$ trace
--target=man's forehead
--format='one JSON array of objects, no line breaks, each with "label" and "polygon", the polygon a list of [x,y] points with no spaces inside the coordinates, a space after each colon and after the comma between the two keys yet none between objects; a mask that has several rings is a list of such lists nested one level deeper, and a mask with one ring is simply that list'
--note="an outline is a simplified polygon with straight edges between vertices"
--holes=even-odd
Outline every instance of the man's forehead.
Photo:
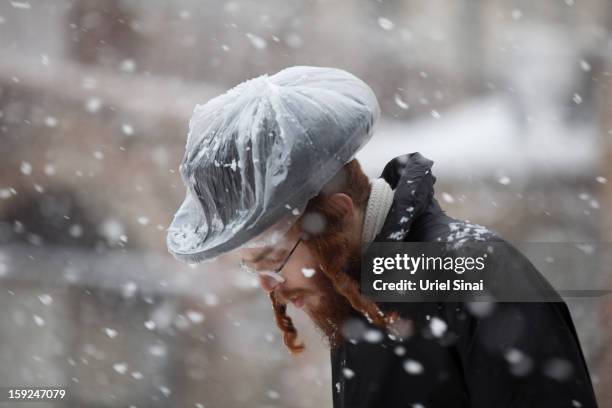
[{"label": "man's forehead", "polygon": [[[260,240],[260,245],[248,246],[243,247],[238,250],[240,258],[248,262],[252,262],[256,259],[263,259],[272,255],[281,255],[288,252],[293,244],[295,232],[291,229],[290,231],[267,242]],[[256,242],[257,240],[250,242]]]},{"label": "man's forehead", "polygon": [[242,248],[238,251],[241,258],[246,261],[251,262],[255,261],[256,259],[265,257],[273,251],[273,247],[266,246],[264,247]]},{"label": "man's forehead", "polygon": [[287,251],[284,245],[283,246],[277,245],[279,246],[268,246],[249,248],[242,248],[239,252],[241,259],[247,262],[257,262],[266,258],[273,254],[278,253],[283,253]]}]

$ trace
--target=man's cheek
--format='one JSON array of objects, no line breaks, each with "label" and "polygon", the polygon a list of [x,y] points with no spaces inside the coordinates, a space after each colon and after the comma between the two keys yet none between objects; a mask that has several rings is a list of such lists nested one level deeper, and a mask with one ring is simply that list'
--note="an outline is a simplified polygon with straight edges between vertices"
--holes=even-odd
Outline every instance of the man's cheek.
[{"label": "man's cheek", "polygon": [[323,302],[321,301],[321,297],[318,293],[314,292],[315,293],[311,293],[306,297],[305,301],[305,305],[304,309],[308,314],[312,314],[313,312],[320,313],[320,309],[322,308]]},{"label": "man's cheek", "polygon": [[302,287],[307,287],[311,285],[314,279],[314,276],[319,272],[307,266],[300,265],[292,269],[290,274],[288,274],[290,279],[293,283]]}]

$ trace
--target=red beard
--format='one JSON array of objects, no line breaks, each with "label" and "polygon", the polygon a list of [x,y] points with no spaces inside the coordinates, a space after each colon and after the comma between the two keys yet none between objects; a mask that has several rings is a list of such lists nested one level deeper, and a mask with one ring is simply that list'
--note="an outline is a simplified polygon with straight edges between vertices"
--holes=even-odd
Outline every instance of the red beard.
[{"label": "red beard", "polygon": [[354,279],[358,280],[360,275],[361,247],[349,247],[348,238],[345,233],[341,232],[334,236],[326,237],[323,245],[317,245],[313,241],[309,246],[314,253],[319,266],[315,275],[311,278],[317,288],[320,298],[318,306],[304,309],[314,324],[321,333],[331,349],[338,347],[343,340],[342,327],[344,323],[355,311],[348,300],[337,292],[334,287],[332,281],[329,277],[348,274]]},{"label": "red beard", "polygon": [[316,285],[319,290],[320,300],[317,306],[313,308],[304,308],[307,314],[326,340],[330,348],[335,349],[342,341],[342,326],[344,322],[351,314],[352,308],[347,299],[337,293],[334,289],[330,280],[322,272],[317,273]]}]

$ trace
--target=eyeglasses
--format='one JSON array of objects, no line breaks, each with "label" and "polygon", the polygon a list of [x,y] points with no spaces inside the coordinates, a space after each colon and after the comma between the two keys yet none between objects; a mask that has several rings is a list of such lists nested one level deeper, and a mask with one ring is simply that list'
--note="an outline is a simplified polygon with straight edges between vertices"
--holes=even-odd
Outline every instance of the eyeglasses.
[{"label": "eyeglasses", "polygon": [[243,260],[240,261],[240,267],[244,270],[253,275],[258,276],[269,276],[276,280],[280,282],[284,282],[284,279],[280,273],[289,260],[292,255],[297,248],[299,244],[302,240],[302,237],[300,237],[289,252],[283,261],[278,267],[271,271],[262,271],[255,269],[250,266]]}]

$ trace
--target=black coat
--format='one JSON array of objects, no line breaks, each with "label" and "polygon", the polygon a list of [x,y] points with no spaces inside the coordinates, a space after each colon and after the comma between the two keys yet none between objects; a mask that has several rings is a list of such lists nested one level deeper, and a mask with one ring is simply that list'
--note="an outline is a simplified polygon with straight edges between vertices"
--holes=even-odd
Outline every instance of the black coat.
[{"label": "black coat", "polygon": [[[415,323],[414,334],[401,342],[385,336],[378,342],[361,340],[345,341],[338,349],[331,351],[333,408],[472,407],[487,408],[510,407],[596,407],[594,392],[585,361],[569,311],[565,303],[560,300],[556,302],[497,302],[490,314],[473,313],[465,302],[377,303],[382,310],[395,310]],[[432,162],[417,152],[397,157],[386,166],[381,176],[386,179],[395,191],[392,207],[377,241],[385,241],[391,234],[398,240],[409,242],[427,242],[444,240],[454,233],[449,224],[458,223],[468,238],[483,231],[473,224],[452,218],[445,214],[434,197],[435,178],[431,172]],[[432,318],[445,327],[444,336],[431,336]],[[400,223],[400,217],[405,216],[407,207],[414,207],[412,221]],[[488,239],[504,241],[489,231]],[[355,313],[354,317],[367,326],[364,318]],[[535,268],[529,274],[541,276]]]}]

